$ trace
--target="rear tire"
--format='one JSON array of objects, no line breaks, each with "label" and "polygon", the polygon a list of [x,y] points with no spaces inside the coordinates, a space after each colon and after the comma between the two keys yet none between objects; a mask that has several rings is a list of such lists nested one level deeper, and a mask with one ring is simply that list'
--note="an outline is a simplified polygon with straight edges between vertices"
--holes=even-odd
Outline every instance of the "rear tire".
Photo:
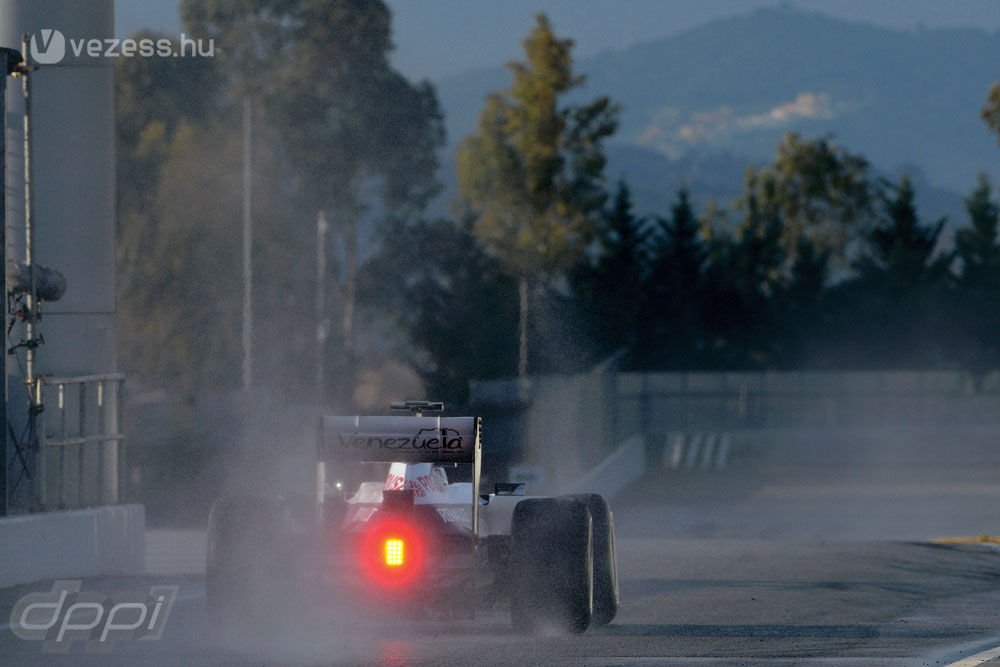
[{"label": "rear tire", "polygon": [[578,499],[588,507],[593,523],[593,574],[594,598],[591,625],[597,627],[606,625],[612,621],[616,615],[620,604],[617,570],[613,515],[605,499],[599,494],[579,494],[570,497]]},{"label": "rear tire", "polygon": [[511,597],[511,620],[517,631],[536,632],[550,630],[577,633],[585,632],[591,621],[593,606],[593,558],[592,521],[586,504],[576,498],[550,498],[526,499],[517,504],[513,513],[510,563]]}]

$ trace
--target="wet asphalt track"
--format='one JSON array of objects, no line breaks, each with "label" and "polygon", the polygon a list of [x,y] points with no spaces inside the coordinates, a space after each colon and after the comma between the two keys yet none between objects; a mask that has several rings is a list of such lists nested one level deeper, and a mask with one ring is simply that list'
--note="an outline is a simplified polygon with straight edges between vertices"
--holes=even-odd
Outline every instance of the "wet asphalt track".
[{"label": "wet asphalt track", "polygon": [[[384,625],[318,616],[299,620],[272,636],[219,637],[206,622],[202,578],[172,575],[85,580],[84,591],[142,590],[156,583],[177,583],[181,590],[161,641],[119,643],[110,655],[88,655],[79,643],[66,656],[43,653],[39,644],[18,639],[7,629],[0,630],[0,665],[340,665],[535,664],[590,665],[944,665],[1000,644],[1000,552],[989,546],[930,544],[928,538],[965,534],[1000,533],[1000,451],[994,452],[991,435],[979,432],[942,451],[939,437],[898,436],[909,449],[907,456],[851,457],[852,445],[871,455],[873,445],[854,438],[834,456],[806,456],[801,450],[739,451],[728,469],[651,475],[615,503],[624,604],[614,624],[576,637],[523,637],[510,631],[505,613],[493,611],[472,622],[437,621]],[[20,594],[49,589],[45,582],[0,592],[2,622]]]}]

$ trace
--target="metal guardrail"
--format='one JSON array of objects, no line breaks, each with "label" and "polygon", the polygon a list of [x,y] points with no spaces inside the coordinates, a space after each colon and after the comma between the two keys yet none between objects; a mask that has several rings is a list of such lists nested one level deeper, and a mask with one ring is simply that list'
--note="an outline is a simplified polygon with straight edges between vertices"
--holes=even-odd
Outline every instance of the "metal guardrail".
[{"label": "metal guardrail", "polygon": [[36,494],[44,509],[63,509],[116,503],[123,500],[123,476],[121,472],[125,467],[125,437],[120,431],[122,402],[121,395],[125,374],[103,374],[72,377],[40,377],[35,384],[35,404],[43,407],[37,415],[38,423],[39,454],[37,463]]}]

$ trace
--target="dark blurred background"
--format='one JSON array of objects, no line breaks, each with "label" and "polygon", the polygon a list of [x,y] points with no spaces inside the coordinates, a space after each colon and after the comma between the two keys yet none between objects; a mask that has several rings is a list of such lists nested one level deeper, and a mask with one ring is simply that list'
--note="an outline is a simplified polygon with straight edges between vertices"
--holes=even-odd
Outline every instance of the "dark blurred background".
[{"label": "dark blurred background", "polygon": [[[995,176],[1000,155],[999,35],[982,28],[881,28],[785,5],[719,18],[600,54],[544,15],[524,16],[519,62],[415,82],[393,55],[393,12],[379,0],[294,0],[282,3],[194,0],[179,3],[179,25],[186,34],[214,42],[212,58],[119,58],[116,69],[120,364],[128,374],[126,412],[132,497],[146,504],[151,524],[202,523],[212,497],[238,467],[263,483],[276,469],[247,459],[290,453],[307,458],[312,415],[321,411],[383,411],[390,399],[430,397],[487,416],[490,474],[541,462],[537,411],[560,415],[596,438],[580,448],[574,470],[585,470],[633,431],[649,435],[650,457],[659,457],[671,431],[771,426],[869,423],[878,414],[909,420],[982,421],[995,405],[1000,357],[1000,244]],[[245,217],[252,218],[252,353],[245,344],[241,236]],[[177,39],[145,29],[139,36]]]}]

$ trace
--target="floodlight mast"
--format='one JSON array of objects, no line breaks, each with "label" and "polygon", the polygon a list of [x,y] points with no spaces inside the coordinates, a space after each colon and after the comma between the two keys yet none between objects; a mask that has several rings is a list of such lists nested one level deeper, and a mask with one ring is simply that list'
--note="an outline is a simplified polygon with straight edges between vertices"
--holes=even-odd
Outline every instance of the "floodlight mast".
[{"label": "floodlight mast", "polygon": [[[2,433],[0,451],[0,516],[6,516],[8,512],[8,474],[7,409],[8,395],[7,391],[6,353],[3,364],[3,378],[0,378],[0,429]],[[0,48],[0,57],[3,61],[4,76],[0,77],[0,98],[3,102],[3,112],[0,121],[0,156],[6,156],[6,95],[7,77],[20,72],[25,63],[19,50],[8,48]],[[6,250],[6,168],[0,168],[0,257],[4,270],[0,271],[0,288],[5,298],[7,293],[6,268],[7,259]],[[6,320],[4,327],[6,331]]]}]

